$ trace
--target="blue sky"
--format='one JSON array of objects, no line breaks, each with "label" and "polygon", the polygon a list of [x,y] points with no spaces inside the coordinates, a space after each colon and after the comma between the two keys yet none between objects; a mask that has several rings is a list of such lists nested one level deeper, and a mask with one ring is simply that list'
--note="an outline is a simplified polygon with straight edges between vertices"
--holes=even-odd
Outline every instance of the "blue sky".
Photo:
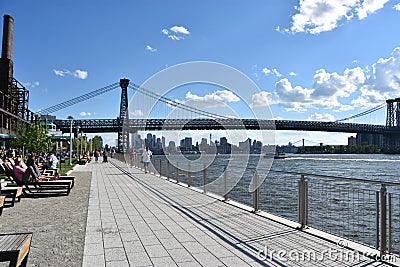
[{"label": "blue sky", "polygon": [[[400,0],[340,0],[334,1],[312,0],[266,0],[243,1],[236,0],[202,1],[136,1],[130,0],[102,1],[1,0],[0,11],[14,17],[14,38],[13,57],[15,78],[30,90],[30,109],[36,111],[116,82],[121,78],[128,78],[136,84],[141,84],[158,72],[177,64],[193,61],[211,61],[228,65],[247,75],[261,90],[258,94],[246,96],[253,106],[269,106],[274,118],[296,120],[337,120],[378,105],[388,98],[400,97],[400,37],[398,33],[400,18]],[[79,118],[114,118],[118,115],[120,92],[116,90],[69,108],[53,113],[59,118],[65,118],[69,115]],[[208,100],[216,97],[223,102],[233,106],[235,97],[214,86],[190,87],[170,92],[168,97],[182,101],[197,101],[206,108]],[[304,138],[330,144],[346,143],[348,134],[289,132],[277,132],[277,143],[282,144]],[[384,123],[384,112],[381,113],[358,122]],[[140,115],[140,107],[136,107],[136,115]],[[109,136],[109,143],[115,137]]]}]

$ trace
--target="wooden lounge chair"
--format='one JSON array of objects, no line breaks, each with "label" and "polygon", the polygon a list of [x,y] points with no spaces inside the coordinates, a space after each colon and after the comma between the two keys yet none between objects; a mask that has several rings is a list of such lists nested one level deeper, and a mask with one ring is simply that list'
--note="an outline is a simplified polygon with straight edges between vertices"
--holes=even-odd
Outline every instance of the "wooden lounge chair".
[{"label": "wooden lounge chair", "polygon": [[1,217],[4,205],[5,199],[5,195],[0,195],[0,215]]},{"label": "wooden lounge chair", "polygon": [[[47,170],[43,170],[42,175],[45,176],[54,176],[58,174],[58,170],[56,169],[45,169]],[[72,182],[71,189],[75,186],[74,185],[75,176],[63,175],[64,174],[60,175],[60,179],[63,180],[70,180]]]},{"label": "wooden lounge chair", "polygon": [[13,233],[11,234],[0,234],[0,262],[10,262],[9,266],[15,267],[18,266],[27,266],[28,256],[30,251],[30,247],[32,238],[32,233]]},{"label": "wooden lounge chair", "polygon": [[60,194],[64,194],[69,195],[71,189],[73,185],[73,180],[54,180],[42,181],[27,183],[22,183],[18,181],[15,177],[11,168],[8,164],[4,164],[7,177],[14,182],[19,186],[23,187],[23,194],[26,196],[35,196],[49,194],[53,195],[55,194],[59,195]]},{"label": "wooden lounge chair", "polygon": [[1,192],[1,194],[5,196],[5,198],[9,198],[11,199],[10,202],[11,207],[15,206],[15,202],[20,202],[23,192],[23,188],[20,186],[5,186],[7,187],[2,187]]}]

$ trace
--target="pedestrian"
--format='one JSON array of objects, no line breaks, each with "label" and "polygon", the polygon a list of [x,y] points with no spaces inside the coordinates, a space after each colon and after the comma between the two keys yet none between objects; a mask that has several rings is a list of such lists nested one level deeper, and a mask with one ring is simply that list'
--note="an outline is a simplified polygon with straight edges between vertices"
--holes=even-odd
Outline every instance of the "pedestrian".
[{"label": "pedestrian", "polygon": [[106,149],[104,149],[103,154],[103,162],[106,163],[108,162],[108,153]]},{"label": "pedestrian", "polygon": [[133,148],[132,148],[130,156],[130,164],[132,168],[134,166],[135,156],[135,152]]},{"label": "pedestrian", "polygon": [[95,160],[96,164],[98,162],[99,154],[100,154],[98,150],[96,149],[94,153]]},{"label": "pedestrian", "polygon": [[145,173],[147,173],[149,168],[149,163],[152,156],[152,152],[149,149],[149,147],[146,147],[142,154],[142,159],[144,167]]}]

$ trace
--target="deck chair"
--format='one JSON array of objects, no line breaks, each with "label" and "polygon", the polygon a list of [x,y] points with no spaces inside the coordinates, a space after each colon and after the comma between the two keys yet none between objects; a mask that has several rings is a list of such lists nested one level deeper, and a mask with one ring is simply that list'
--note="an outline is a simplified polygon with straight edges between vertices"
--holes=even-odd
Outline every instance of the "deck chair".
[{"label": "deck chair", "polygon": [[[1,194],[3,199],[2,208],[7,203],[8,205],[9,203],[12,208],[15,204],[15,202],[20,202],[21,198],[23,194],[23,187],[17,186],[8,186],[7,182],[1,184],[0,191]],[[8,176],[6,172],[6,170],[3,164],[0,164],[0,171]]]},{"label": "deck chair", "polygon": [[[56,169],[44,169],[41,174],[44,176],[54,176],[58,174],[58,170]],[[74,184],[75,176],[65,175],[60,175],[60,179],[65,180],[70,180],[72,183],[71,188],[75,187],[74,186]]]},{"label": "deck chair", "polygon": [[27,266],[27,263],[31,245],[31,242],[33,234],[31,232],[27,233],[18,233],[4,234],[0,234],[0,262],[9,262],[9,266]]},{"label": "deck chair", "polygon": [[70,191],[72,187],[73,181],[69,180],[55,180],[43,181],[35,182],[23,183],[16,179],[10,165],[5,162],[4,166],[6,170],[6,174],[9,178],[19,186],[23,187],[23,192],[24,196],[42,196],[48,194],[55,195],[59,195],[64,194],[69,195]]}]

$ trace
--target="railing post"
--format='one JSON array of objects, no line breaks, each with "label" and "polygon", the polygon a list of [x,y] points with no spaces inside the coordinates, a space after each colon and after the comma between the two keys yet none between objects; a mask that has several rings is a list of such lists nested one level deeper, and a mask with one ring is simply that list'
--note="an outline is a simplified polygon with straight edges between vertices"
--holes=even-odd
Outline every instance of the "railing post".
[{"label": "railing post", "polygon": [[378,249],[379,247],[380,242],[379,227],[379,218],[380,218],[379,214],[380,214],[379,210],[380,204],[379,195],[379,191],[377,191],[375,192],[376,200],[376,214],[375,212],[376,216],[375,220],[376,228],[376,237],[375,248]]},{"label": "railing post", "polygon": [[191,185],[191,164],[189,160],[188,162],[188,187],[192,186]]},{"label": "railing post", "polygon": [[227,167],[224,168],[224,174],[223,172],[224,178],[224,193],[223,198],[224,196],[224,201],[227,201],[228,199],[228,194],[227,190],[228,192],[227,185]]},{"label": "railing post", "polygon": [[162,159],[160,159],[159,166],[159,172],[161,178],[162,176]]},{"label": "railing post", "polygon": [[170,178],[170,162],[171,161],[167,160],[167,179],[169,182]]},{"label": "railing post", "polygon": [[381,188],[379,193],[380,195],[380,255],[382,256],[386,254],[387,243],[386,239],[387,227],[386,217],[387,209],[386,205],[387,201],[387,193],[386,186],[382,183]]},{"label": "railing post", "polygon": [[179,182],[179,162],[177,162],[176,165],[176,180],[178,184]]},{"label": "railing post", "polygon": [[389,255],[392,251],[392,216],[392,194],[390,193],[388,193],[388,249]]},{"label": "railing post", "polygon": [[308,213],[308,187],[306,179],[305,178],[302,174],[300,180],[298,180],[298,210],[299,214],[298,215],[300,224],[302,229],[307,225]]},{"label": "railing post", "polygon": [[258,212],[259,210],[259,177],[257,172],[256,170],[253,176],[253,201],[254,213]]},{"label": "railing post", "polygon": [[206,193],[206,166],[204,163],[203,168],[203,193]]}]

